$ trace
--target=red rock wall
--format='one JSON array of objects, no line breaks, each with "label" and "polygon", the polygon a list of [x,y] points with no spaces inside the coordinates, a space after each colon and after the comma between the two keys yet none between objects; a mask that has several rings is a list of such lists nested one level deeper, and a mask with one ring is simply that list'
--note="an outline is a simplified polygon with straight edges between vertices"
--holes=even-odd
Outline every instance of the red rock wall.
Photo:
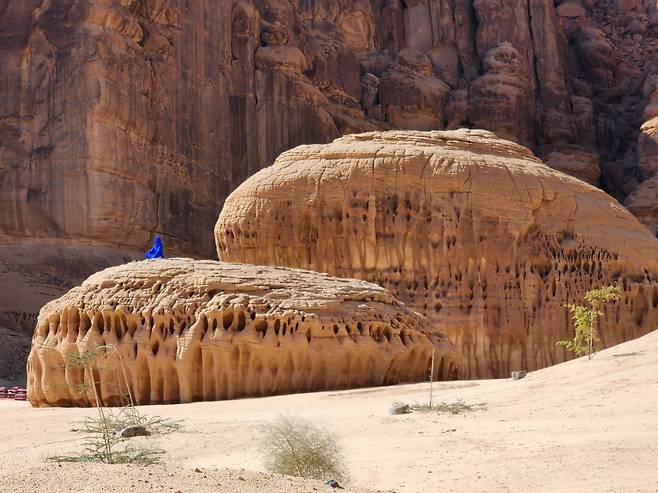
[{"label": "red rock wall", "polygon": [[[230,191],[231,173],[221,164],[230,160],[230,142],[218,137],[229,132],[229,100],[225,97],[228,81],[221,68],[230,57],[230,23],[223,14],[231,7],[229,1],[209,2],[213,7],[189,6],[185,11],[167,8],[164,2],[88,1],[66,0],[58,1],[0,2],[2,97],[0,108],[2,149],[0,195],[0,237],[42,237],[95,242],[129,249],[146,245],[152,232],[164,233],[178,250],[201,253],[211,248],[209,230],[221,196]],[[204,20],[216,28],[202,30]]]},{"label": "red rock wall", "polygon": [[285,150],[301,143],[332,141],[339,134],[378,128],[439,129],[463,126],[485,128],[528,145],[551,165],[602,186],[623,201],[656,233],[656,132],[655,87],[658,14],[655,0],[611,0],[572,2],[501,0],[408,1],[394,0],[233,1],[127,0],[0,0],[0,238],[57,238],[67,242],[90,242],[130,249],[144,247],[153,233],[163,234],[170,249],[196,255],[212,255],[212,225],[229,191]]}]

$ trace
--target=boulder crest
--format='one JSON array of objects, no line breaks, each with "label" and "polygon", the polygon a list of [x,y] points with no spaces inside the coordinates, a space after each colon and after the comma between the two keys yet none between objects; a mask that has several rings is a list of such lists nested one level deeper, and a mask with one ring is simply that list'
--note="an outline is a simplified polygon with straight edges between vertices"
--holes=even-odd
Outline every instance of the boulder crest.
[{"label": "boulder crest", "polygon": [[283,153],[274,164],[249,178],[229,196],[214,228],[218,254],[221,260],[305,268],[341,276],[359,278],[382,285],[404,303],[427,316],[435,329],[447,334],[469,362],[465,377],[480,378],[508,376],[512,370],[532,370],[558,363],[570,356],[554,342],[568,337],[572,330],[565,303],[581,302],[586,290],[615,282],[623,289],[623,299],[607,309],[601,328],[603,345],[610,346],[642,335],[658,327],[658,240],[619,203],[597,188],[546,166],[524,147],[481,130],[421,132],[390,131],[344,136],[327,145],[304,145]]}]

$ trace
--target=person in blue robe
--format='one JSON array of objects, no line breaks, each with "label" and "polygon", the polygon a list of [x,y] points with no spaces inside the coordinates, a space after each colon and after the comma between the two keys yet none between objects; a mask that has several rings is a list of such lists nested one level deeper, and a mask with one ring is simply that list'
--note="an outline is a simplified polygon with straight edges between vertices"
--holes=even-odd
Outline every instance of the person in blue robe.
[{"label": "person in blue robe", "polygon": [[153,245],[149,251],[144,254],[145,258],[149,259],[153,259],[164,258],[164,250],[162,242],[160,236],[156,236]]}]

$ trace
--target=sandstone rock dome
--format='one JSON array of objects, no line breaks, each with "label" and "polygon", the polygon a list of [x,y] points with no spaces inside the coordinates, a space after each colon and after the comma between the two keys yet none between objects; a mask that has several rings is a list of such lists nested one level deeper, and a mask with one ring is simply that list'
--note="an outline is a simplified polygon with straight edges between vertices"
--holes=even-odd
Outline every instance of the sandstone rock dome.
[{"label": "sandstone rock dome", "polygon": [[[437,378],[456,378],[464,360],[446,338],[431,331],[427,320],[395,300],[389,292],[377,285],[353,279],[341,279],[309,271],[182,259],[134,262],[100,271],[60,298],[47,304],[40,312],[28,361],[28,397],[33,405],[93,405],[93,390],[81,391],[82,370],[65,366],[67,354],[113,345],[123,362],[137,404],[185,402],[314,390],[348,388],[425,380],[433,348],[435,348]],[[102,399],[107,405],[121,404],[127,391],[117,352],[101,349],[95,365]]]},{"label": "sandstone rock dome", "polygon": [[283,153],[272,166],[253,175],[229,196],[217,222],[215,232],[218,254],[222,260],[303,268],[371,281],[388,288],[394,296],[427,316],[437,330],[445,332],[468,360],[468,377],[502,377],[517,369],[533,370],[565,360],[569,355],[554,343],[572,334],[566,302],[580,302],[587,289],[617,282],[623,291],[623,300],[608,308],[600,330],[605,347],[658,329],[658,241],[630,213],[602,191],[544,165],[526,148],[479,130],[423,132],[388,131],[346,136],[326,145],[304,145]]}]

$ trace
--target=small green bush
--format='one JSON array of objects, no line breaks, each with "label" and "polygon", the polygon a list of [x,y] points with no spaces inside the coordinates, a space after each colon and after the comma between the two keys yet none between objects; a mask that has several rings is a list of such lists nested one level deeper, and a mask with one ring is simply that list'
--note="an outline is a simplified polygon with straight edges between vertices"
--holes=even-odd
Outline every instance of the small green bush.
[{"label": "small green bush", "polygon": [[280,416],[277,420],[265,426],[265,435],[261,444],[261,451],[265,458],[266,468],[271,472],[275,473],[322,480],[332,479],[345,481],[347,477],[347,472],[339,441],[334,435],[306,420],[287,416]]},{"label": "small green bush", "polygon": [[[123,361],[116,347],[110,345],[98,347],[75,353],[66,353],[65,367],[82,369],[85,381],[73,387],[80,392],[93,390],[98,417],[89,417],[75,430],[90,434],[86,439],[83,450],[78,453],[51,456],[46,459],[55,462],[97,462],[109,464],[135,464],[148,465],[160,462],[165,450],[154,448],[135,447],[125,442],[128,440],[119,433],[123,428],[136,427],[144,428],[149,434],[158,433],[169,433],[180,429],[180,422],[154,416],[145,416],[140,413],[134,403]],[[113,412],[105,408],[100,398],[93,370],[94,366],[99,367],[98,360],[108,350],[118,354],[125,385],[128,404]]]},{"label": "small green bush", "polygon": [[570,310],[574,324],[575,332],[573,339],[557,341],[556,345],[565,347],[579,356],[586,354],[590,360],[595,350],[595,344],[600,341],[597,328],[597,322],[599,317],[605,314],[600,311],[600,307],[605,303],[619,300],[621,296],[621,290],[616,286],[606,286],[608,287],[588,291],[585,295],[585,299],[591,305],[589,307],[573,304],[568,304],[564,306]]}]

